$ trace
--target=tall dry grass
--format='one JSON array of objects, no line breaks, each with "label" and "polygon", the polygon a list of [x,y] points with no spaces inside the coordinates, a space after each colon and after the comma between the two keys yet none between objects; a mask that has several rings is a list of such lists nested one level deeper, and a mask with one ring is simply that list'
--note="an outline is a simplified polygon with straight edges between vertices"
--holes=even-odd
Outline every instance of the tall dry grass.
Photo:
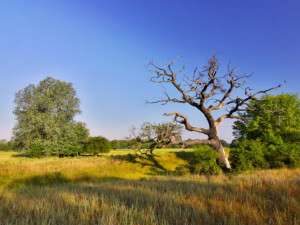
[{"label": "tall dry grass", "polygon": [[153,158],[140,158],[130,161],[119,158],[104,158],[84,157],[80,159],[65,159],[51,158],[42,160],[9,157],[2,161],[0,156],[0,224],[300,224],[300,169],[290,170],[286,169],[261,171],[233,176],[220,175],[211,177],[209,184],[204,176],[189,175],[182,177],[172,176],[172,172],[176,166],[186,164],[184,160],[176,158],[175,153],[159,154]]}]

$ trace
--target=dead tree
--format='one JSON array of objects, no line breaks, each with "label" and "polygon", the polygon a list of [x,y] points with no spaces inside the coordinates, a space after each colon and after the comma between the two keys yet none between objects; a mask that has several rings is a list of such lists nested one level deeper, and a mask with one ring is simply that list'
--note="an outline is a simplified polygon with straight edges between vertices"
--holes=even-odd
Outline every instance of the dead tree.
[{"label": "dead tree", "polygon": [[[186,75],[180,76],[186,67],[184,65],[181,70],[175,72],[172,67],[178,58],[163,67],[158,66],[155,62],[151,62],[148,67],[149,71],[155,74],[151,79],[152,82],[172,86],[179,92],[180,98],[174,98],[170,97],[166,90],[164,92],[165,98],[157,101],[147,103],[159,103],[166,104],[170,102],[177,103],[186,103],[200,111],[204,116],[208,123],[209,128],[200,128],[192,126],[189,122],[187,117],[179,112],[165,113],[166,116],[174,116],[173,123],[178,123],[183,124],[186,130],[204,134],[209,137],[204,140],[193,140],[187,141],[179,140],[175,140],[171,136],[167,145],[174,144],[182,144],[182,148],[196,144],[208,144],[221,154],[218,159],[218,163],[224,163],[228,169],[232,169],[219,138],[218,127],[223,120],[228,118],[233,119],[241,119],[237,112],[245,111],[251,99],[256,99],[256,96],[280,88],[284,83],[275,87],[253,93],[250,92],[253,90],[248,87],[244,87],[245,82],[251,76],[246,74],[237,75],[237,68],[232,68],[229,62],[227,69],[227,73],[222,76],[217,76],[219,68],[219,64],[215,54],[208,61],[207,65],[200,71],[196,68],[191,76]],[[217,118],[213,118],[211,111],[225,109],[227,110],[222,110],[225,114]],[[243,97],[237,96],[232,98],[232,93],[234,89],[243,89]]]}]

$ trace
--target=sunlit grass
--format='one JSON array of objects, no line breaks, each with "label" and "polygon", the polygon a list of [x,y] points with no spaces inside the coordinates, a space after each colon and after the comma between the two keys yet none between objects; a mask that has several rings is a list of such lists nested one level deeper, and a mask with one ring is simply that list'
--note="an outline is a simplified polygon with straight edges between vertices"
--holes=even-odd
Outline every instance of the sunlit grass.
[{"label": "sunlit grass", "polygon": [[[300,169],[291,170],[285,169],[260,171],[234,176],[221,175],[212,177],[209,184],[204,176],[189,175],[181,177],[173,176],[172,173],[178,165],[186,165],[186,161],[177,157],[172,148],[165,151],[160,149],[153,158],[144,156],[131,159],[126,158],[126,154],[135,152],[123,150],[114,151],[101,157],[57,158],[34,159],[12,156],[17,153],[0,153],[0,224],[299,224],[300,206]],[[123,155],[123,158],[116,155]]]}]

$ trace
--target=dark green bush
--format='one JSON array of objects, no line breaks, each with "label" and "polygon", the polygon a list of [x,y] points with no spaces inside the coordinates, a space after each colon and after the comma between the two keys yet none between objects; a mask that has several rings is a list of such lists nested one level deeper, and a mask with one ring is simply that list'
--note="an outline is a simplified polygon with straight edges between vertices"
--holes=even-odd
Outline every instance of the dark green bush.
[{"label": "dark green bush", "polygon": [[284,143],[280,144],[274,145],[269,145],[266,150],[265,153],[265,157],[269,164],[270,164],[270,168],[281,168],[286,167],[293,168],[300,167],[300,145],[297,143],[289,144]]},{"label": "dark green bush", "polygon": [[260,141],[260,138],[255,140],[243,140],[237,143],[235,147],[231,149],[229,159],[232,165],[236,172],[240,172],[248,170],[258,169],[277,168],[281,168],[285,167],[294,168],[300,166],[300,145],[297,143],[280,143],[276,144],[264,143]]},{"label": "dark green bush", "polygon": [[177,167],[176,166],[174,173],[175,176],[183,176],[189,174],[189,170],[186,166],[182,165]]},{"label": "dark green bush", "polygon": [[231,149],[229,159],[234,169],[239,172],[248,170],[252,170],[255,168],[269,168],[269,163],[266,161],[265,156],[265,152],[266,146],[258,139],[256,140],[244,140],[237,143],[236,147]]},{"label": "dark green bush", "polygon": [[34,146],[29,153],[30,157],[36,158],[40,158],[44,156],[45,156],[42,146]]},{"label": "dark green bush", "polygon": [[105,138],[100,136],[98,137],[89,137],[87,142],[85,144],[84,148],[84,152],[87,153],[94,155],[96,155],[99,153],[106,153],[110,151],[111,149],[110,142]]},{"label": "dark green bush", "polygon": [[219,157],[219,153],[217,152],[209,146],[205,145],[203,147],[203,145],[195,148],[195,150],[192,155],[190,162],[191,167],[191,171],[196,174],[203,174],[207,176],[215,175],[216,174],[220,174],[222,171],[221,167],[217,164],[217,158]]}]

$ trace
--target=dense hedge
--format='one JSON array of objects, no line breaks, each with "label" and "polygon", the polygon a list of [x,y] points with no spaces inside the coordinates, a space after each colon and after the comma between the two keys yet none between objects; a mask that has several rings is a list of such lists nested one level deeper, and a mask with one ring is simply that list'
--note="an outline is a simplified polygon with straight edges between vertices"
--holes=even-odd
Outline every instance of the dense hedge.
[{"label": "dense hedge", "polygon": [[231,149],[229,159],[235,171],[240,172],[248,170],[258,169],[279,168],[289,167],[290,168],[300,167],[300,147],[299,143],[288,144],[284,143],[273,144],[269,143],[262,143],[259,138],[255,140],[243,140],[237,143],[234,148]]}]

